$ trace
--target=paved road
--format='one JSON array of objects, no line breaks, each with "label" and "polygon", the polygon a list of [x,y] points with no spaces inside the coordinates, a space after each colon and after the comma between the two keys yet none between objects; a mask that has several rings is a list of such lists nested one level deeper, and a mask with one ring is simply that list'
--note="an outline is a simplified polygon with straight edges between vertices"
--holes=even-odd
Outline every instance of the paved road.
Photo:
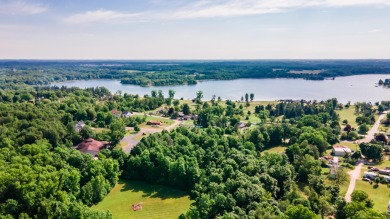
[{"label": "paved road", "polygon": [[[180,125],[182,122],[183,121],[175,120],[174,119],[174,123],[171,125],[167,127],[163,128],[141,128],[141,131],[135,134],[131,134],[126,136],[122,139],[122,142],[125,142],[126,144],[127,145],[122,148],[125,153],[130,153],[131,150],[139,143],[141,138],[142,138],[142,133],[150,133],[150,134],[158,132],[162,132],[163,130],[167,130],[169,131]],[[160,118],[158,117],[156,116],[156,118]]]},{"label": "paved road", "polygon": [[[360,179],[360,174],[363,164],[362,162],[355,166],[355,169],[347,173],[350,175],[350,183],[347,192],[345,196],[346,201],[349,202],[351,201],[351,195],[355,188],[357,178],[358,179]],[[380,115],[378,119],[375,123],[374,125],[368,132],[364,139],[357,141],[359,143],[366,143],[372,141],[370,140],[374,139],[375,132],[376,134],[380,125],[380,121],[385,117],[388,112],[389,111],[385,111],[382,115]]]},{"label": "paved road", "polygon": [[375,136],[374,136],[378,131],[378,129],[380,125],[380,121],[387,115],[388,111],[383,112],[379,117],[377,121],[376,121],[374,125],[368,132],[364,139],[362,139],[357,142],[361,143],[365,142],[364,143],[370,142],[373,138],[374,139]]}]

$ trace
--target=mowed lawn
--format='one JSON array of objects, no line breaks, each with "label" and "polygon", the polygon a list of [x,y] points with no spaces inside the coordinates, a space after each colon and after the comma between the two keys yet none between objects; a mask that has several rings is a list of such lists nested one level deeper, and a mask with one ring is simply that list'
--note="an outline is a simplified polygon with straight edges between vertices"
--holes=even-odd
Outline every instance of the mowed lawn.
[{"label": "mowed lawn", "polygon": [[387,185],[381,184],[380,183],[378,187],[376,187],[374,182],[372,185],[368,182],[360,180],[357,180],[355,190],[362,190],[368,193],[369,198],[373,200],[374,204],[374,210],[376,210],[380,212],[384,212],[387,211],[388,204],[390,200],[390,189]]},{"label": "mowed lawn", "polygon": [[[390,189],[387,185],[381,184],[380,183],[378,187],[374,186],[375,184],[374,182],[371,186],[370,182],[362,181],[361,178],[356,181],[356,185],[355,190],[362,190],[368,193],[369,198],[373,200],[374,204],[374,209],[380,212],[382,212],[387,211],[387,207],[390,200]],[[364,172],[368,171],[368,166],[372,166],[376,167],[380,169],[385,169],[385,167],[390,167],[390,165],[389,156],[385,156],[385,157],[382,162],[379,163],[375,165],[374,164],[368,165],[363,165],[361,172],[361,177],[363,177],[364,173]]]},{"label": "mowed lawn", "polygon": [[284,153],[287,148],[287,146],[277,146],[269,148],[268,148],[261,152],[262,154],[269,153]]},{"label": "mowed lawn", "polygon": [[357,128],[358,124],[356,123],[356,119],[357,115],[355,113],[355,107],[356,106],[352,105],[348,108],[345,108],[341,110],[336,110],[336,113],[338,113],[340,117],[340,124],[343,128],[345,126],[342,123],[342,121],[346,119],[351,126]]},{"label": "mowed lawn", "polygon": [[[115,219],[143,219],[141,218],[156,219],[160,218],[163,219],[178,218],[181,214],[186,212],[189,208],[192,202],[189,197],[185,192],[162,186],[148,184],[141,182],[120,180],[118,183],[106,197],[103,201],[92,207],[92,208],[100,210],[109,210]],[[138,211],[132,211],[132,204],[137,204],[142,202],[142,210]]]}]

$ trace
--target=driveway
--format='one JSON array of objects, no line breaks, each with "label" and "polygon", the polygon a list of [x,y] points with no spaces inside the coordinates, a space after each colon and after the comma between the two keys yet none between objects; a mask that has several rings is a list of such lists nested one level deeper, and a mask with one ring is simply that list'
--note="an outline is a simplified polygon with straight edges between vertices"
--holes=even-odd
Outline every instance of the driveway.
[{"label": "driveway", "polygon": [[[346,201],[349,202],[351,201],[351,195],[355,188],[357,178],[358,179],[360,179],[360,174],[363,164],[362,162],[355,166],[354,170],[353,170],[347,173],[350,175],[350,183],[347,192],[345,196]],[[374,125],[368,132],[364,139],[357,141],[359,143],[366,143],[371,141],[376,136],[374,136],[378,131],[378,129],[380,125],[380,121],[385,117],[388,112],[389,111],[387,111],[383,112],[379,117],[377,121],[376,121]]]},{"label": "driveway", "polygon": [[127,145],[122,148],[125,153],[130,153],[131,150],[139,143],[143,136],[142,137],[142,133],[146,133],[153,134],[151,133],[161,132],[164,130],[170,131],[178,126],[182,123],[182,121],[176,120],[173,121],[175,122],[171,125],[167,127],[161,128],[141,128],[141,131],[135,134],[131,134],[124,137],[121,142],[127,143],[125,144]]},{"label": "driveway", "polygon": [[359,163],[356,167],[355,165],[355,169],[347,173],[350,175],[350,183],[347,192],[345,196],[345,198],[347,202],[351,202],[351,195],[354,190],[356,184],[356,180],[360,178],[360,174],[363,163]]},{"label": "driveway", "polygon": [[378,129],[380,125],[380,121],[387,115],[388,111],[384,111],[386,112],[382,112],[384,113],[380,115],[378,119],[375,123],[373,127],[367,132],[367,134],[364,139],[359,140],[358,143],[367,143],[371,141],[376,136],[374,136],[378,131]]}]

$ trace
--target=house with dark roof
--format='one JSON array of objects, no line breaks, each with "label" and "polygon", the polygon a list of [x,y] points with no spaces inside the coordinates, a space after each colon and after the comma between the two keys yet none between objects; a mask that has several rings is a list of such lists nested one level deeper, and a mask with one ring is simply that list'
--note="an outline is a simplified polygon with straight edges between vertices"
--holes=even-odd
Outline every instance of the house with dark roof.
[{"label": "house with dark roof", "polygon": [[93,157],[97,157],[98,153],[99,155],[100,150],[108,146],[108,142],[100,141],[95,140],[95,139],[90,138],[85,140],[76,146],[76,149],[83,153],[86,153],[92,155]]}]

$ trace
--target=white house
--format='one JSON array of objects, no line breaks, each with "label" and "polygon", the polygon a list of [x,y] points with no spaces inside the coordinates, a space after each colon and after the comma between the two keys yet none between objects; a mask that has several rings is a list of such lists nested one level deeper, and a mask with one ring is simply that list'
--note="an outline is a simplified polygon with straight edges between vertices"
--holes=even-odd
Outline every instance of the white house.
[{"label": "white house", "polygon": [[82,121],[79,121],[79,122],[75,124],[75,130],[78,132],[82,131],[81,130],[85,125],[86,124]]},{"label": "white house", "polygon": [[364,172],[363,178],[367,178],[373,180],[374,180],[377,175],[375,172]]},{"label": "white house", "polygon": [[345,156],[347,154],[351,154],[352,152],[352,150],[346,146],[340,145],[335,145],[334,147],[333,145],[332,154],[335,156]]},{"label": "white house", "polygon": [[123,117],[127,117],[127,118],[132,116],[132,113],[128,111],[123,111],[122,114]]}]

